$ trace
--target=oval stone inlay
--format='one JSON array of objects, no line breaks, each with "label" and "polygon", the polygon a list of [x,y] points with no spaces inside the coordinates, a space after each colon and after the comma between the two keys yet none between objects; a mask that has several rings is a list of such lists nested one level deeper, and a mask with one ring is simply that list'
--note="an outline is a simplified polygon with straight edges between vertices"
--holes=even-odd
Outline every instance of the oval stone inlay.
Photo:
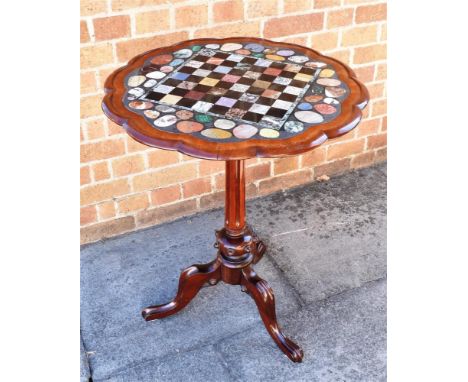
[{"label": "oval stone inlay", "polygon": [[341,81],[337,79],[331,78],[319,78],[316,82],[321,85],[326,86],[339,86],[341,83]]},{"label": "oval stone inlay", "polygon": [[154,124],[159,127],[167,127],[177,122],[177,119],[175,115],[166,115],[159,118],[154,121]]},{"label": "oval stone inlay", "polygon": [[306,67],[317,68],[322,68],[326,66],[327,64],[323,62],[313,61],[309,62],[308,61],[305,65]]},{"label": "oval stone inlay", "polygon": [[202,131],[201,134],[206,137],[216,139],[226,139],[232,137],[232,136],[231,132],[224,130],[214,128],[210,128]]},{"label": "oval stone inlay", "polygon": [[337,105],[341,103],[337,100],[333,98],[328,97],[324,99],[323,102],[327,104],[330,104]]},{"label": "oval stone inlay", "polygon": [[239,139],[248,139],[255,135],[258,131],[259,130],[255,127],[251,125],[245,124],[241,124],[234,128],[233,131],[234,136],[238,138]]},{"label": "oval stone inlay", "polygon": [[227,51],[232,51],[237,50],[242,48],[242,44],[236,43],[226,43],[221,46],[220,50]]},{"label": "oval stone inlay", "polygon": [[248,49],[253,52],[258,53],[262,52],[264,50],[264,46],[260,45],[262,44],[252,43],[250,43],[245,45],[245,48]]},{"label": "oval stone inlay", "polygon": [[157,65],[164,65],[170,63],[173,58],[171,54],[165,54],[154,57],[151,61],[151,63]]},{"label": "oval stone inlay", "polygon": [[138,87],[139,88],[133,88],[128,91],[128,94],[132,96],[134,96],[131,98],[129,96],[129,99],[135,99],[133,97],[138,97],[142,96],[145,92],[142,88]]},{"label": "oval stone inlay", "polygon": [[133,76],[129,77],[128,82],[127,81],[128,86],[135,87],[141,85],[146,79],[146,77],[141,75],[135,75],[137,76]]},{"label": "oval stone inlay", "polygon": [[328,104],[322,103],[323,104],[318,104],[314,106],[314,109],[318,111],[318,112],[322,114],[327,115],[335,113],[337,109],[335,107]]},{"label": "oval stone inlay", "polygon": [[331,97],[335,98],[343,96],[346,92],[347,91],[343,88],[337,87],[326,87],[325,90],[325,94],[327,97]]},{"label": "oval stone inlay", "polygon": [[176,116],[181,119],[183,120],[187,120],[192,118],[194,114],[191,111],[187,110],[180,110],[176,112]]},{"label": "oval stone inlay", "polygon": [[154,71],[149,73],[148,74],[147,72],[146,77],[154,79],[161,79],[165,77],[166,75],[166,74],[160,71]]},{"label": "oval stone inlay", "polygon": [[160,67],[160,71],[167,74],[168,73],[172,72],[175,69],[171,66],[167,65]]},{"label": "oval stone inlay", "polygon": [[154,105],[150,102],[140,101],[133,101],[129,103],[129,105],[130,107],[138,110],[142,110],[151,108]]},{"label": "oval stone inlay", "polygon": [[214,122],[214,126],[221,129],[226,130],[232,129],[236,124],[234,123],[236,122],[226,119],[218,119]]},{"label": "oval stone inlay", "polygon": [[265,58],[276,61],[284,61],[285,59],[285,58],[279,55],[271,55],[269,54],[265,56]]},{"label": "oval stone inlay", "polygon": [[202,130],[204,126],[201,123],[192,121],[182,121],[178,123],[177,124],[177,130],[178,130],[184,133],[190,133],[197,132]]},{"label": "oval stone inlay", "polygon": [[208,123],[212,121],[213,119],[210,115],[204,114],[197,114],[195,118],[198,122],[204,123]]},{"label": "oval stone inlay", "polygon": [[277,51],[277,54],[281,56],[288,57],[292,55],[294,55],[295,52],[293,50],[283,49],[282,49]]},{"label": "oval stone inlay", "polygon": [[179,65],[183,63],[185,61],[182,59],[176,58],[178,59],[175,59],[168,64],[174,67]]},{"label": "oval stone inlay", "polygon": [[175,112],[175,109],[169,106],[163,105],[159,105],[154,108],[159,111],[164,113],[168,113]]},{"label": "oval stone inlay", "polygon": [[306,102],[304,102],[300,103],[297,107],[299,108],[297,109],[304,110],[310,110],[312,109],[312,105],[311,104]]},{"label": "oval stone inlay", "polygon": [[160,115],[161,114],[157,111],[153,110],[145,110],[144,113],[145,116],[149,118],[154,119],[158,118]]},{"label": "oval stone inlay", "polygon": [[285,132],[286,131],[290,133],[297,133],[303,130],[304,129],[304,125],[302,122],[296,121],[287,121],[284,125]]},{"label": "oval stone inlay", "polygon": [[175,58],[187,58],[191,56],[192,55],[192,51],[189,49],[182,49],[180,50],[173,53],[173,54]]},{"label": "oval stone inlay", "polygon": [[207,44],[205,47],[209,49],[217,49],[221,46],[218,44]]},{"label": "oval stone inlay", "polygon": [[321,95],[309,95],[304,98],[305,101],[314,103],[315,102],[321,101],[323,98],[323,96]]},{"label": "oval stone inlay", "polygon": [[246,49],[238,49],[240,50],[236,50],[235,53],[242,55],[250,55],[251,53],[252,52]]},{"label": "oval stone inlay", "polygon": [[304,63],[308,61],[310,59],[306,56],[302,55],[297,55],[289,57],[289,60],[296,63]]},{"label": "oval stone inlay", "polygon": [[332,77],[335,73],[335,71],[331,69],[327,68],[320,71],[319,77],[326,77],[324,78]]},{"label": "oval stone inlay", "polygon": [[146,87],[152,87],[156,85],[157,83],[157,81],[153,79],[149,79],[151,80],[146,81],[143,86]]},{"label": "oval stone inlay", "polygon": [[311,111],[299,111],[294,113],[294,116],[300,121],[307,123],[318,123],[323,122],[324,119],[323,116],[318,113]]},{"label": "oval stone inlay", "polygon": [[259,133],[260,135],[261,136],[267,138],[276,138],[280,136],[279,131],[273,129],[267,128],[262,128]]}]

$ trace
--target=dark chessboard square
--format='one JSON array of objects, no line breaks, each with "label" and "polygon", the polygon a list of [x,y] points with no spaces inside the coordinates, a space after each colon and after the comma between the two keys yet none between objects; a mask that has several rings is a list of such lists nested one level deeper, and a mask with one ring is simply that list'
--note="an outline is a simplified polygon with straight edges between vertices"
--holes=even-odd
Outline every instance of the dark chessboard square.
[{"label": "dark chessboard square", "polygon": [[292,94],[284,93],[282,93],[278,98],[278,99],[289,102],[295,102],[295,101],[297,98],[297,96]]},{"label": "dark chessboard square", "polygon": [[200,54],[198,55],[194,58],[197,62],[198,61],[204,62],[210,59],[211,57],[212,56]]},{"label": "dark chessboard square", "polygon": [[238,101],[232,106],[235,108],[236,108],[247,111],[250,109],[253,104],[245,101]]},{"label": "dark chessboard square", "polygon": [[219,81],[216,86],[217,87],[221,88],[228,89],[233,85],[231,82]]},{"label": "dark chessboard square", "polygon": [[300,69],[299,73],[307,74],[308,75],[312,75],[313,77],[317,71],[316,69],[304,67],[301,67],[301,71]]},{"label": "dark chessboard square", "polygon": [[[189,91],[189,90],[178,88],[174,88],[170,93],[170,94],[179,96],[184,97]],[[167,84],[167,81],[166,82]]]},{"label": "dark chessboard square", "polygon": [[211,72],[207,77],[207,78],[220,79],[224,77],[226,75],[223,73]]},{"label": "dark chessboard square", "polygon": [[263,73],[266,68],[264,67],[253,65],[250,69],[250,71],[254,72]]},{"label": "dark chessboard square", "polygon": [[240,62],[250,64],[254,64],[257,60],[257,58],[247,57],[246,57]]},{"label": "dark chessboard square", "polygon": [[269,82],[273,82],[276,77],[272,75],[263,74],[257,79],[260,80]]},{"label": "dark chessboard square", "polygon": [[217,65],[205,63],[200,67],[200,69],[209,70],[214,70],[217,66]]},{"label": "dark chessboard square", "polygon": [[208,95],[209,94],[220,96],[223,96],[228,90],[228,89],[217,87],[213,87],[208,91]]},{"label": "dark chessboard square", "polygon": [[257,101],[256,102],[257,104],[266,105],[272,105],[276,100],[277,99],[264,97],[259,97]]},{"label": "dark chessboard square", "polygon": [[287,87],[284,85],[276,84],[272,83],[269,87],[269,89],[275,90],[280,92],[285,91],[283,90]]},{"label": "dark chessboard square", "polygon": [[277,68],[282,70],[284,69],[286,65],[284,64],[279,63],[275,62],[273,62],[269,67],[273,68]]},{"label": "dark chessboard square", "polygon": [[216,95],[208,93],[206,93],[201,100],[205,102],[209,102],[215,104],[221,97],[221,95]]},{"label": "dark chessboard square", "polygon": [[226,67],[234,68],[237,64],[237,62],[231,61],[226,60],[226,61],[223,62],[223,66],[228,66]]},{"label": "dark chessboard square", "polygon": [[200,100],[204,97],[205,93],[203,92],[198,91],[194,90],[192,90],[185,94],[185,98],[187,98],[195,100]]},{"label": "dark chessboard square", "polygon": [[198,84],[198,85],[195,86],[193,90],[200,92],[206,93],[211,90],[212,86],[210,86]]},{"label": "dark chessboard square", "polygon": [[282,77],[288,78],[292,78],[298,73],[293,72],[285,71],[284,70],[281,74]]},{"label": "dark chessboard square", "polygon": [[198,102],[197,100],[185,98],[183,98],[177,102],[177,105],[186,107],[190,108],[197,102]]},{"label": "dark chessboard square", "polygon": [[229,58],[229,54],[224,53],[220,52],[216,52],[213,56],[214,57],[226,59],[228,56]]},{"label": "dark chessboard square", "polygon": [[265,89],[263,88],[256,87],[252,86],[252,88],[251,86],[248,92],[250,92],[248,93],[259,95],[263,93]]},{"label": "dark chessboard square", "polygon": [[211,107],[210,112],[215,114],[224,115],[230,110],[230,109],[231,108],[218,105],[213,105],[215,106]]},{"label": "dark chessboard square", "polygon": [[150,100],[158,101],[162,99],[166,94],[154,92],[150,92],[144,97]]},{"label": "dark chessboard square", "polygon": [[204,78],[202,77],[196,76],[194,75],[190,75],[187,79],[186,81],[197,83],[198,83]]},{"label": "dark chessboard square", "polygon": [[267,115],[279,118],[281,118],[286,114],[287,110],[279,109],[273,107],[272,106],[266,114]]},{"label": "dark chessboard square", "polygon": [[228,90],[225,94],[224,96],[227,97],[235,99],[239,99],[242,95],[243,93],[231,90]]},{"label": "dark chessboard square", "polygon": [[263,116],[264,115],[251,112],[246,112],[242,118],[242,119],[253,122],[259,122],[262,118]]},{"label": "dark chessboard square", "polygon": [[177,71],[183,73],[191,74],[198,69],[196,68],[185,66],[182,67]]},{"label": "dark chessboard square", "polygon": [[257,79],[243,77],[237,81],[238,84],[249,85],[253,84],[256,80]]},{"label": "dark chessboard square", "polygon": [[297,88],[302,88],[304,87],[306,83],[302,81],[294,80],[292,80],[289,85],[290,86],[299,87]]},{"label": "dark chessboard square", "polygon": [[176,87],[181,83],[181,81],[173,78],[169,78],[163,83],[166,85]]},{"label": "dark chessboard square", "polygon": [[245,71],[238,69],[234,69],[236,68],[232,69],[229,73],[229,74],[242,77],[245,72]]}]

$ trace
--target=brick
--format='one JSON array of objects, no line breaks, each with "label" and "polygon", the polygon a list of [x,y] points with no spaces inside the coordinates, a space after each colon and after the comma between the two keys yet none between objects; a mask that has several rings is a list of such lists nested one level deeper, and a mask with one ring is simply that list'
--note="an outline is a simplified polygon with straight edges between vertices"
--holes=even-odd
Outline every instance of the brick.
[{"label": "brick", "polygon": [[382,118],[381,125],[381,131],[387,131],[387,118],[386,116]]},{"label": "brick", "polygon": [[108,140],[83,144],[81,146],[80,158],[82,163],[83,163],[95,160],[101,160],[123,155],[125,151],[124,143],[122,139],[114,139]]},{"label": "brick", "polygon": [[99,162],[95,164],[92,165],[92,169],[94,181],[101,181],[110,178],[110,174],[107,162],[103,161],[105,162]]},{"label": "brick", "polygon": [[354,59],[354,63],[357,64],[366,63],[386,59],[386,44],[375,44],[369,46],[363,47],[359,47],[355,48]]},{"label": "brick", "polygon": [[353,5],[366,3],[375,2],[375,0],[344,0],[344,5]]},{"label": "brick", "polygon": [[349,30],[343,31],[342,40],[342,46],[348,46],[361,45],[371,43],[377,41],[377,25],[366,25],[368,26],[356,27]]},{"label": "brick", "polygon": [[96,76],[94,71],[90,72],[85,72],[80,74],[80,90],[81,94],[92,93],[96,92],[97,91],[96,80]]},{"label": "brick", "polygon": [[109,75],[115,71],[118,67],[109,67],[111,68],[107,68],[98,70],[98,89],[102,91],[103,89],[104,91],[104,85],[106,80],[109,76]]},{"label": "brick", "polygon": [[195,38],[204,37],[211,37],[215,36],[218,38],[234,37],[243,36],[253,36],[260,35],[260,23],[257,21],[250,22],[241,22],[212,27],[210,28],[199,29],[195,31],[194,36]]},{"label": "brick", "polygon": [[284,189],[292,187],[305,183],[310,182],[312,179],[311,171],[307,169],[308,170],[301,170],[288,174],[273,177],[269,179],[263,180],[259,182],[259,194],[265,194]]},{"label": "brick", "polygon": [[307,46],[309,45],[308,42],[308,37],[306,36],[296,36],[294,37],[283,38],[279,40],[287,43],[290,43]]},{"label": "brick", "polygon": [[110,120],[107,120],[108,132],[109,136],[111,136],[121,134],[125,134],[125,130],[119,125],[115,123]]},{"label": "brick", "polygon": [[360,138],[359,140],[355,140],[343,143],[333,145],[328,147],[327,158],[328,161],[336,159],[340,159],[348,156],[362,152],[364,148],[365,144],[365,140]]},{"label": "brick", "polygon": [[93,20],[94,28],[94,32],[96,41],[109,40],[119,38],[126,37],[130,35],[130,19],[128,15],[123,15],[119,16],[114,16],[110,17],[98,18]]},{"label": "brick", "polygon": [[302,163],[302,167],[304,168],[313,167],[324,162],[326,158],[326,148],[324,147],[319,147],[317,148],[312,150],[307,152],[308,153],[303,154]]},{"label": "brick", "polygon": [[83,142],[85,139],[83,130],[83,126],[81,124],[80,127],[80,142]]},{"label": "brick", "polygon": [[379,40],[382,41],[386,41],[387,39],[387,25],[386,23],[382,25],[381,26],[381,30]]},{"label": "brick", "polygon": [[253,183],[248,183],[250,184],[246,184],[246,190],[245,195],[246,193],[246,198],[249,199],[258,196],[258,187]]},{"label": "brick", "polygon": [[105,137],[105,131],[104,120],[102,119],[96,119],[94,120],[88,121],[86,124],[86,135],[88,140],[92,140],[99,139]]},{"label": "brick", "polygon": [[135,155],[128,155],[123,157],[112,160],[112,167],[114,176],[117,177],[125,176],[131,174],[142,172],[145,168],[143,156],[140,154]]},{"label": "brick", "polygon": [[351,168],[360,168],[369,166],[374,162],[375,152],[367,152],[365,153],[359,154],[352,158],[351,163]]},{"label": "brick", "polygon": [[[246,183],[248,183],[267,178],[271,176],[271,162],[266,162],[268,163],[264,163],[258,164],[254,166],[247,167],[245,171],[245,175]],[[224,178],[224,173],[223,176]]]},{"label": "brick", "polygon": [[113,62],[113,54],[112,45],[108,43],[103,44],[95,45],[80,48],[80,65],[81,69],[85,69],[90,68],[97,67],[108,64]]},{"label": "brick", "polygon": [[275,159],[273,163],[273,175],[277,175],[293,171],[298,169],[299,165],[298,155],[293,157],[286,157],[278,159]]},{"label": "brick", "polygon": [[211,179],[208,177],[196,179],[186,182],[182,184],[183,196],[184,198],[188,198],[212,192],[211,191]]},{"label": "brick", "polygon": [[267,1],[263,0],[247,0],[247,18],[255,18],[269,16],[278,15],[278,2],[274,0]]},{"label": "brick", "polygon": [[356,130],[357,130],[357,136],[360,137],[376,134],[378,132],[380,123],[379,119],[375,118],[373,119],[368,119],[361,121]]},{"label": "brick", "polygon": [[201,5],[186,6],[180,7],[175,9],[175,22],[176,28],[180,28],[196,26],[206,25],[208,20],[208,7],[205,3]]},{"label": "brick", "polygon": [[113,11],[120,11],[127,10],[133,8],[148,6],[152,6],[166,4],[169,2],[166,0],[112,0],[111,7]]},{"label": "brick", "polygon": [[385,133],[381,133],[383,134],[375,135],[367,137],[367,149],[369,150],[378,148],[385,147],[387,143],[387,134]]},{"label": "brick", "polygon": [[83,16],[88,16],[96,14],[105,12],[107,8],[107,0],[80,0],[80,15]]},{"label": "brick", "polygon": [[381,100],[375,101],[374,101],[372,105],[372,117],[386,114],[387,110],[386,109],[386,99]]},{"label": "brick", "polygon": [[80,43],[84,43],[90,41],[90,38],[86,21],[82,20],[80,22]]},{"label": "brick", "polygon": [[136,152],[149,150],[151,149],[150,147],[139,142],[127,135],[125,135],[125,137],[127,145],[127,149],[128,153],[132,153]]},{"label": "brick", "polygon": [[116,213],[115,205],[114,201],[107,201],[97,205],[99,220],[104,220],[109,219],[115,217]]},{"label": "brick", "polygon": [[88,186],[81,188],[81,205],[86,205],[107,200],[111,199],[115,197],[121,196],[129,193],[130,188],[126,179],[121,179],[112,181]]},{"label": "brick", "polygon": [[167,8],[162,10],[135,14],[136,30],[138,34],[154,32],[162,31],[166,31],[171,28],[169,23],[170,19],[169,11]]},{"label": "brick", "polygon": [[204,160],[200,162],[200,168],[199,166],[200,173],[200,177],[220,172],[225,170],[225,163],[224,161]]},{"label": "brick", "polygon": [[335,10],[328,12],[327,23],[327,28],[331,29],[345,26],[352,25],[354,13],[353,8],[347,8],[343,9]]},{"label": "brick", "polygon": [[383,149],[376,150],[375,159],[376,163],[377,162],[385,161],[387,158],[387,148],[381,148]]},{"label": "brick", "polygon": [[147,38],[142,38],[129,40],[116,43],[116,47],[117,57],[120,62],[125,62],[137,55],[149,50],[155,49],[161,47],[168,46],[180,41],[188,39],[188,33],[185,31],[181,32],[178,32],[166,34],[161,35]]},{"label": "brick", "polygon": [[213,6],[213,19],[215,23],[222,22],[226,22],[238,20],[242,20],[244,16],[244,6],[243,1],[239,0],[232,0],[228,1],[217,2]]},{"label": "brick", "polygon": [[156,189],[151,192],[151,201],[152,205],[157,205],[155,206],[167,204],[178,200],[181,198],[180,187],[178,184],[172,186],[161,188]]},{"label": "brick", "polygon": [[377,69],[376,80],[383,80],[387,79],[387,67],[386,63],[382,63],[377,66]]},{"label": "brick", "polygon": [[385,2],[380,4],[372,5],[360,6],[356,8],[356,15],[355,19],[356,23],[364,23],[376,21],[386,20],[387,14],[387,6]]},{"label": "brick", "polygon": [[367,65],[369,66],[364,66],[357,68],[353,69],[358,79],[362,82],[367,83],[373,81],[375,69],[375,65]]},{"label": "brick", "polygon": [[84,166],[80,167],[80,185],[84,185],[90,183],[91,181],[90,167],[88,166]]},{"label": "brick", "polygon": [[383,97],[384,94],[385,84],[382,82],[378,83],[367,84],[367,88],[369,92],[370,98],[372,100],[374,99]]},{"label": "brick", "polygon": [[135,192],[148,190],[186,181],[194,178],[197,176],[196,169],[196,165],[192,163],[188,163],[168,168],[163,168],[162,170],[135,176],[133,179],[133,185]]},{"label": "brick", "polygon": [[173,220],[177,218],[191,214],[195,212],[197,208],[196,200],[194,199],[183,201],[152,209],[150,209],[138,212],[136,216],[138,227],[145,226],[161,223],[161,222]]},{"label": "brick", "polygon": [[118,201],[118,209],[121,214],[125,214],[136,211],[148,208],[149,204],[148,195],[145,193],[138,194],[129,196],[122,200]]},{"label": "brick", "polygon": [[80,208],[80,225],[84,225],[89,224],[96,221],[97,217],[96,208],[93,204],[93,206],[87,206]]},{"label": "brick", "polygon": [[284,12],[287,13],[312,10],[313,8],[311,1],[312,0],[283,0],[284,4]]},{"label": "brick", "polygon": [[349,49],[340,49],[342,50],[338,50],[334,51],[328,55],[344,63],[349,65],[350,63],[350,57],[351,57]]},{"label": "brick", "polygon": [[200,209],[205,210],[219,207],[224,205],[225,201],[225,191],[219,191],[221,192],[217,192],[210,194],[201,196],[200,199]]},{"label": "brick", "polygon": [[101,103],[102,99],[102,95],[95,95],[89,96],[81,97],[80,102],[80,118],[86,118],[94,116],[102,115]]},{"label": "brick", "polygon": [[215,189],[216,190],[224,190],[225,188],[225,174],[223,173],[219,173],[221,174],[214,175]]},{"label": "brick", "polygon": [[332,7],[341,5],[341,0],[314,0],[314,7],[315,9]]},{"label": "brick", "polygon": [[179,156],[178,152],[174,151],[164,150],[159,150],[157,149],[147,153],[149,167],[153,168],[157,168],[166,166],[172,164],[179,163]]},{"label": "brick", "polygon": [[351,158],[347,158],[343,159],[317,166],[314,169],[314,175],[316,178],[325,175],[329,175],[327,176],[341,174],[350,169],[350,164]]},{"label": "brick", "polygon": [[130,231],[135,229],[135,222],[134,217],[130,216],[120,218],[106,222],[99,223],[82,228],[81,229],[81,243],[83,244],[93,242],[101,239],[110,237]]},{"label": "brick", "polygon": [[325,32],[323,33],[315,34],[311,36],[312,42],[312,48],[321,51],[331,50],[336,48],[338,45],[338,32]]},{"label": "brick", "polygon": [[303,15],[291,16],[276,18],[266,21],[264,28],[264,37],[268,38],[284,36],[293,34],[308,33],[314,31],[320,30],[323,28],[324,20],[324,15],[323,11],[318,13],[312,13]]}]

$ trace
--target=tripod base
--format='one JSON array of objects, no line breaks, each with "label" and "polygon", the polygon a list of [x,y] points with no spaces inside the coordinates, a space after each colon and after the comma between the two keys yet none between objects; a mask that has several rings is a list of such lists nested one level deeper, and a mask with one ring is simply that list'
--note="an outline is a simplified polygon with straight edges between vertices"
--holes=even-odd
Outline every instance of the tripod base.
[{"label": "tripod base", "polygon": [[206,264],[195,264],[184,270],[180,276],[177,295],[173,300],[165,304],[146,307],[142,312],[143,318],[147,321],[164,318],[180,311],[192,300],[205,284],[214,285],[221,281],[233,285],[241,285],[241,289],[252,297],[256,304],[266,329],[281,350],[294,362],[301,362],[303,357],[303,350],[283,334],[277,322],[274,295],[272,290],[268,283],[257,275],[252,266],[261,259],[266,249],[264,244],[250,228],[246,228],[243,234],[233,237],[224,228],[216,232],[216,239],[215,246],[218,250],[216,259]]}]

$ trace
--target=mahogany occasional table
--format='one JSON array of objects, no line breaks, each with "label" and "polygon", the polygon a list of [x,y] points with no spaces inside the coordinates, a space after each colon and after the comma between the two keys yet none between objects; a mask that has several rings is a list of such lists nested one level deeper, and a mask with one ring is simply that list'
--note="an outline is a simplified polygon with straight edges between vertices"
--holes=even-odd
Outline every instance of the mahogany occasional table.
[{"label": "mahogany occasional table", "polygon": [[261,259],[267,248],[245,221],[245,193],[244,160],[255,157],[279,157],[299,154],[317,147],[328,139],[342,135],[356,127],[369,97],[366,88],[356,79],[353,71],[343,63],[302,46],[254,38],[229,38],[224,39],[196,39],[145,52],[111,74],[104,85],[106,93],[102,105],[105,114],[114,122],[124,127],[128,134],[141,143],[162,149],[175,150],[194,157],[210,160],[222,160],[226,162],[225,182],[226,190],[224,227],[216,232],[217,257],[211,263],[192,265],[181,273],[176,297],[170,302],[145,308],[141,313],[146,321],[159,319],[176,313],[185,307],[205,284],[214,285],[220,281],[239,286],[254,299],[266,329],[281,350],[295,363],[303,359],[303,350],[283,334],[277,322],[273,292],[267,283],[254,272],[253,265]]}]

